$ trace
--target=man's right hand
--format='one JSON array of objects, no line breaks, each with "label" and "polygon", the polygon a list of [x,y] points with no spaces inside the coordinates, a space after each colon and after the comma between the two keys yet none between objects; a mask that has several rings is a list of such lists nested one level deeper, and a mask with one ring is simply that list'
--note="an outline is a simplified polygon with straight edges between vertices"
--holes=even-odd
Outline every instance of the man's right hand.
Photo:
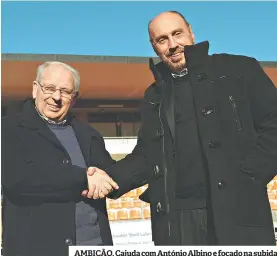
[{"label": "man's right hand", "polygon": [[96,167],[89,167],[87,172],[88,186],[88,190],[84,190],[81,195],[91,199],[96,199],[103,198],[110,193],[113,189],[117,189],[119,188],[116,182],[104,171]]}]

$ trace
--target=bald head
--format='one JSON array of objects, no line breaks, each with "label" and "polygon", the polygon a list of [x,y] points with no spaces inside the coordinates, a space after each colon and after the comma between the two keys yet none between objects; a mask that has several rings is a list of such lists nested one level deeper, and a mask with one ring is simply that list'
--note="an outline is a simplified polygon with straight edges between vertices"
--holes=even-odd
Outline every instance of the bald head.
[{"label": "bald head", "polygon": [[[172,14],[178,16],[182,19],[183,19],[184,23],[189,27],[190,25],[185,18],[180,12],[176,11],[169,11],[161,13],[155,17],[151,20],[149,21],[148,26],[148,31],[150,36],[151,25],[154,20],[155,22],[155,19],[161,18],[165,15],[168,14]],[[151,36],[150,39],[151,41]]]},{"label": "bald head", "polygon": [[151,20],[148,25],[149,37],[154,50],[161,59],[172,71],[177,72],[181,71],[185,66],[184,46],[194,44],[194,35],[192,31],[191,27],[184,17],[179,12],[173,11],[167,11],[169,12],[164,12],[158,15]]}]

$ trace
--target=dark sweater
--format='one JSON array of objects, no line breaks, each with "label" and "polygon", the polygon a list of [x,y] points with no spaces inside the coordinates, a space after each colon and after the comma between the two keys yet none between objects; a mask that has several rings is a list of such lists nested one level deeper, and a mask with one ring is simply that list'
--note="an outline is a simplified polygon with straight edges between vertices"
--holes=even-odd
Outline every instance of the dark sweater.
[{"label": "dark sweater", "polygon": [[182,209],[191,209],[202,208],[206,206],[206,172],[203,161],[199,139],[197,123],[193,97],[193,93],[188,74],[182,77],[173,79],[174,83],[175,119],[176,125],[176,142],[175,149],[176,153],[175,162],[176,186],[175,191],[176,197],[182,199]]},{"label": "dark sweater", "polygon": [[[100,229],[98,221],[97,214],[94,208],[86,202],[93,199],[85,199],[80,196],[80,200],[76,204],[76,213],[75,217],[76,229],[76,245],[97,245],[102,244],[102,240],[100,234]],[[74,131],[70,125],[62,125],[48,124],[49,127],[56,136],[70,156],[72,164],[80,167],[87,168],[86,164]]]}]

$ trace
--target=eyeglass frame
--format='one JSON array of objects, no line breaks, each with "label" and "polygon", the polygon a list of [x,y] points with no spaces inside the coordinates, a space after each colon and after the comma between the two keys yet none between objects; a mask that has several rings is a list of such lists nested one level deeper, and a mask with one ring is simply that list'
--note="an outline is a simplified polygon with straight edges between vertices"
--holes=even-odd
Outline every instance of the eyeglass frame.
[{"label": "eyeglass frame", "polygon": [[43,93],[46,94],[50,95],[54,94],[57,90],[59,91],[61,96],[66,98],[69,99],[73,99],[71,98],[75,96],[77,92],[73,92],[69,94],[65,95],[64,94],[64,90],[63,88],[59,89],[57,88],[53,85],[51,85],[52,86],[54,86],[52,87],[56,89],[51,93],[47,93],[45,92],[45,88],[43,87],[48,86],[50,86],[50,85],[43,85],[39,82],[36,80],[35,82],[39,85]]}]

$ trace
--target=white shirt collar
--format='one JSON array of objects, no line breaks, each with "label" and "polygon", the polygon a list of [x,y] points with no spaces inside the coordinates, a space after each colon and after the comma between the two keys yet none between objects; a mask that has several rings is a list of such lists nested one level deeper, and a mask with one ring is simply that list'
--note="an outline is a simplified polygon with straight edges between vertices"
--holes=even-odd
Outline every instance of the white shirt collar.
[{"label": "white shirt collar", "polygon": [[181,72],[177,74],[175,73],[171,73],[171,74],[173,78],[182,77],[188,74],[188,69],[186,68],[184,68]]},{"label": "white shirt collar", "polygon": [[50,124],[64,125],[65,124],[67,120],[66,119],[62,121],[56,122],[41,114],[35,105],[35,108],[40,117],[45,121]]}]

